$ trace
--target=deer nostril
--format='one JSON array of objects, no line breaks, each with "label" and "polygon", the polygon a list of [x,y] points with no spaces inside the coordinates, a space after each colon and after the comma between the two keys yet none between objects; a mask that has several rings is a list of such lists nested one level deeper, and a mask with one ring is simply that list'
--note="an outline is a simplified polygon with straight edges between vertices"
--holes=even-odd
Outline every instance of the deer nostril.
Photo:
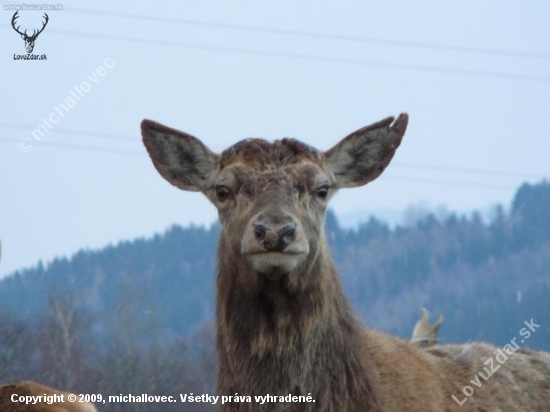
[{"label": "deer nostril", "polygon": [[277,234],[284,245],[285,247],[289,245],[292,241],[294,236],[296,225],[294,222],[292,222],[280,228],[277,232]]},{"label": "deer nostril", "polygon": [[296,227],[296,224],[293,222],[282,227],[277,230],[277,234],[281,237],[289,236],[293,235]]},{"label": "deer nostril", "polygon": [[262,240],[265,236],[267,228],[266,226],[261,223],[255,222],[253,223],[254,231],[255,235],[257,239]]}]

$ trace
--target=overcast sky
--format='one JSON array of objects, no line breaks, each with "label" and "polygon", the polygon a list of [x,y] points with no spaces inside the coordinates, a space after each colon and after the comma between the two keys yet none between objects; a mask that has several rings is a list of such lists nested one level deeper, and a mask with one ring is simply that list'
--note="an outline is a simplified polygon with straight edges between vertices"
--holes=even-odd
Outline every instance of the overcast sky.
[{"label": "overcast sky", "polygon": [[[164,181],[153,168],[140,141],[139,122],[147,117],[196,135],[217,152],[240,139],[253,136],[271,139],[292,136],[325,150],[352,131],[390,115],[409,112],[410,127],[392,164],[381,178],[366,187],[339,192],[332,204],[338,214],[348,214],[358,210],[400,210],[412,203],[444,204],[451,210],[485,209],[496,203],[509,204],[517,186],[524,181],[536,182],[549,175],[550,113],[550,1],[515,2],[500,0],[448,2],[434,1],[255,2],[251,1],[156,1],[150,5],[99,0],[92,3],[63,2],[63,11],[48,10],[49,22],[36,41],[33,54],[47,54],[47,61],[14,60],[14,55],[26,55],[24,40],[10,27],[14,10],[0,9],[0,175],[0,237],[3,247],[0,276],[57,256],[70,255],[81,248],[98,248],[113,242],[161,232],[173,224],[209,224],[216,219],[215,209],[200,194],[180,192]],[[62,116],[38,142],[31,133],[71,96],[73,87],[85,90],[72,108]],[[17,25],[30,32],[41,27],[42,11],[20,11]],[[91,74],[101,65],[103,76]]]}]

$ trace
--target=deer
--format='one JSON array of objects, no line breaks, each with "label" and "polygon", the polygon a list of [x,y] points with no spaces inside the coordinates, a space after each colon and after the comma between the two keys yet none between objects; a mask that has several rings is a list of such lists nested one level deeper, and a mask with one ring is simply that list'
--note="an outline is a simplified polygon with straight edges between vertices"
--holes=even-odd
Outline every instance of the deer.
[{"label": "deer", "polygon": [[438,341],[437,335],[440,328],[444,319],[442,314],[432,326],[429,322],[429,318],[430,314],[426,308],[422,308],[422,313],[421,318],[417,322],[414,327],[412,336],[410,342],[412,345],[416,345],[424,347],[430,347],[435,345]]},{"label": "deer", "polygon": [[27,35],[27,29],[23,32],[19,31],[20,26],[16,27],[15,28],[16,20],[18,17],[18,10],[13,15],[11,23],[13,28],[17,33],[21,35],[22,39],[25,41],[25,45],[27,53],[32,53],[34,48],[35,42],[40,33],[44,30],[49,20],[47,13],[44,13],[45,20],[41,29],[37,30],[33,30],[33,34],[30,36]]},{"label": "deer", "polygon": [[[547,410],[550,403],[550,354],[543,352],[516,353],[491,377],[479,384],[472,396],[463,395],[463,390],[496,347],[482,343],[469,345],[459,362],[454,349],[448,353],[415,347],[404,340],[363,326],[345,296],[339,275],[332,260],[324,228],[325,215],[329,201],[338,190],[362,186],[378,178],[389,164],[401,143],[408,124],[408,115],[404,113],[395,118],[390,117],[355,131],[328,150],[322,151],[293,138],[284,138],[271,142],[256,137],[243,140],[216,154],[195,136],[146,119],[140,124],[143,142],[155,168],[164,179],[180,190],[203,193],[217,209],[220,225],[216,271],[216,346],[218,365],[216,389],[223,402],[219,409],[224,412],[253,412],[269,410],[276,412],[361,412],[520,411]],[[273,398],[263,404],[254,397],[268,395],[289,397],[290,403]]]},{"label": "deer", "polygon": [[[2,385],[0,387],[0,411],[5,412],[97,412],[95,407],[91,402],[80,401],[78,394],[73,402],[67,398],[71,393],[59,390],[31,381],[22,381],[17,383]],[[56,400],[52,397],[57,394]],[[24,402],[27,398],[29,402]]]}]

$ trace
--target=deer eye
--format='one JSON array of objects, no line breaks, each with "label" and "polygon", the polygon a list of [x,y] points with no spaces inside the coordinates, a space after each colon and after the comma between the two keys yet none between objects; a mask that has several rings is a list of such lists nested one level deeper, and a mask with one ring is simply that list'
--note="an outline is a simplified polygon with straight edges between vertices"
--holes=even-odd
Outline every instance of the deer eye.
[{"label": "deer eye", "polygon": [[322,199],[325,199],[327,196],[329,191],[329,187],[327,186],[323,186],[315,190],[315,192],[316,196]]},{"label": "deer eye", "polygon": [[230,195],[230,189],[225,186],[221,185],[221,186],[216,187],[216,193],[219,201],[223,201],[222,202],[228,199]]}]

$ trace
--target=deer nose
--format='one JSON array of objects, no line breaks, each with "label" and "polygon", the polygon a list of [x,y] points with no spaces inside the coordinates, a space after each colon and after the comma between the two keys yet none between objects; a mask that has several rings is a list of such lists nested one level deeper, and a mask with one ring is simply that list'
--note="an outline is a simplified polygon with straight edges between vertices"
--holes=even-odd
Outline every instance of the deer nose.
[{"label": "deer nose", "polygon": [[294,239],[296,225],[294,222],[290,222],[280,225],[274,225],[270,226],[258,221],[253,223],[255,237],[264,247],[268,252],[282,252]]}]

